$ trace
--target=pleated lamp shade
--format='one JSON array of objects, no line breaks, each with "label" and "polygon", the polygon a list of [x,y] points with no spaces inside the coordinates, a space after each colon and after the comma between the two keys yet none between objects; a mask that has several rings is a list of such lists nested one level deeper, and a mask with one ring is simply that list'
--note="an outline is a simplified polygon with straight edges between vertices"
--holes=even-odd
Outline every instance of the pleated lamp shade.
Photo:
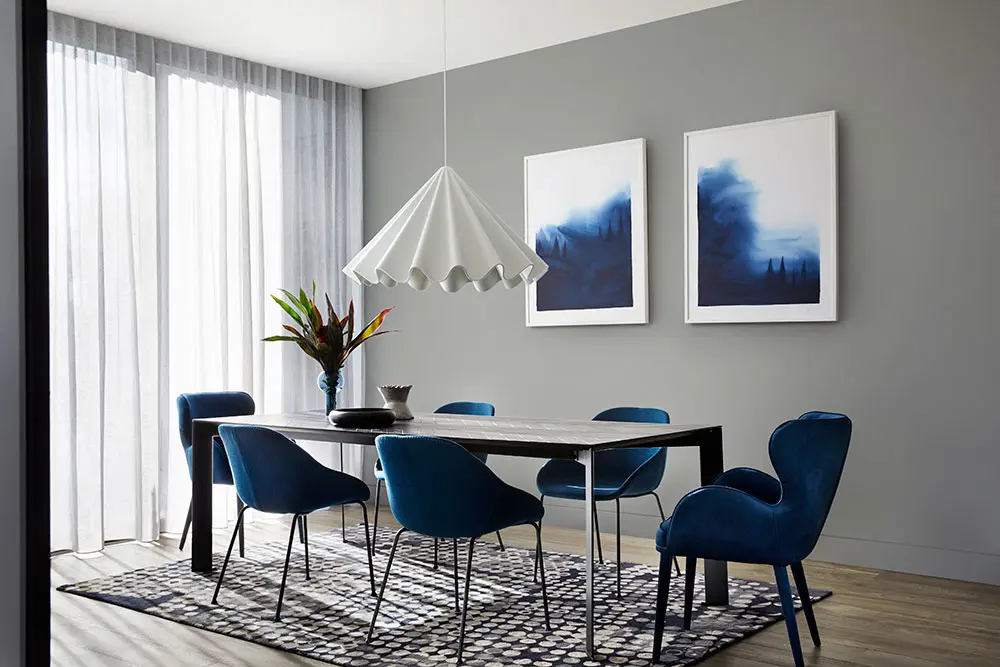
[{"label": "pleated lamp shade", "polygon": [[442,166],[385,225],[345,268],[344,272],[355,281],[369,286],[380,284],[391,287],[404,283],[420,291],[437,282],[446,292],[456,292],[470,282],[481,293],[501,283],[508,288],[537,281],[549,268],[520,236],[511,230],[450,166]]}]

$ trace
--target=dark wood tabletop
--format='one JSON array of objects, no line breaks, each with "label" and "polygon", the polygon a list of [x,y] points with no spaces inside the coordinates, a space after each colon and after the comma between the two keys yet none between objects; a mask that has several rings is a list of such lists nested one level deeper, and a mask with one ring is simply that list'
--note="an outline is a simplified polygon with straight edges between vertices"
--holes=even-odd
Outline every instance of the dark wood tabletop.
[{"label": "dark wood tabletop", "polygon": [[399,421],[388,427],[377,429],[342,428],[331,425],[319,411],[290,414],[255,415],[195,420],[209,424],[242,424],[266,427],[302,439],[372,445],[378,435],[387,434],[437,436],[457,442],[471,450],[495,454],[549,458],[575,459],[582,450],[594,451],[622,447],[653,446],[700,446],[704,438],[721,431],[721,426],[635,423],[569,419],[492,417],[436,414],[417,414],[413,420]]}]

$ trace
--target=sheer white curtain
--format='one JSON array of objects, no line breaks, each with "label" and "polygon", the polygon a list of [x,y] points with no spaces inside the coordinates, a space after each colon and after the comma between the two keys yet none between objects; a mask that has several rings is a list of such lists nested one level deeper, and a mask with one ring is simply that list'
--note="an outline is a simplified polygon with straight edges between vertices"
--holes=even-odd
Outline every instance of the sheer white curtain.
[{"label": "sheer white curtain", "polygon": [[[343,307],[352,297],[360,308],[361,293],[342,274],[340,269],[361,246],[361,90],[51,13],[49,46],[52,408],[52,547],[86,552],[99,550],[108,539],[155,540],[160,530],[179,532],[190,500],[190,481],[177,433],[175,397],[185,391],[245,390],[254,396],[259,412],[321,408],[324,400],[315,384],[318,367],[297,349],[260,342],[263,336],[280,330],[280,311],[267,296],[279,287],[297,288],[313,281]],[[356,353],[347,371],[344,403],[359,404],[363,401],[363,358]],[[327,465],[339,466],[339,450],[315,443],[309,450]],[[345,445],[345,471],[361,475],[362,452]],[[217,526],[232,518],[232,499],[218,489]]]}]

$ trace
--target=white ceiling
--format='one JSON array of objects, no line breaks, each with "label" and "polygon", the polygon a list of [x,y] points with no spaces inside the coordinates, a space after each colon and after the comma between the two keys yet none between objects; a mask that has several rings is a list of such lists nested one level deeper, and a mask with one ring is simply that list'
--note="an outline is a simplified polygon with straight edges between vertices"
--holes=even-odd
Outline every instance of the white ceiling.
[{"label": "white ceiling", "polygon": [[[374,87],[438,72],[442,66],[442,0],[48,0],[52,10],[210,50],[366,88]],[[738,1],[734,0],[448,0],[448,68],[469,65]]]}]

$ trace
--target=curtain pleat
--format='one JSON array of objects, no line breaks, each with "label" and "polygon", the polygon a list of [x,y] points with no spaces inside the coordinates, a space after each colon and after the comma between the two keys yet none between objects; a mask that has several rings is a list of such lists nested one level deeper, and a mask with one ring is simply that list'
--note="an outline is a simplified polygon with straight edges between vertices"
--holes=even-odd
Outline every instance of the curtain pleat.
[{"label": "curtain pleat", "polygon": [[[268,296],[279,288],[308,288],[312,281],[343,309],[353,297],[362,314],[361,292],[340,271],[361,246],[361,93],[353,88],[53,13],[49,14],[50,274],[52,390],[52,549],[96,552],[110,539],[155,540],[160,531],[180,532],[190,497],[190,481],[178,435],[175,398],[181,392],[241,390],[252,393],[260,412],[321,409],[325,399],[315,384],[319,367],[296,349],[261,342],[264,336],[280,331],[281,313]],[[343,404],[360,405],[364,397],[362,355],[356,351],[347,370]],[[235,517],[234,496],[217,486],[216,526]],[[311,443],[306,446],[323,463],[339,467],[340,451],[333,444]],[[361,476],[362,452],[349,444],[345,450],[345,471]]]}]

